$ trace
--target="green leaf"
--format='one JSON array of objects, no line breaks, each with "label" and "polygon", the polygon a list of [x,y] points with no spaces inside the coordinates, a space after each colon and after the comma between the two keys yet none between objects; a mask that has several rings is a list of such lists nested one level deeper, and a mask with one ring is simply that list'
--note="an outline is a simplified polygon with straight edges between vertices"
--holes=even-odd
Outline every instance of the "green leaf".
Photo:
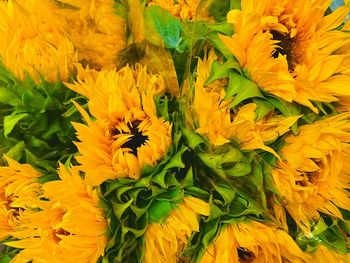
[{"label": "green leaf", "polygon": [[231,58],[230,59],[223,64],[222,64],[217,61],[215,61],[212,63],[210,76],[209,77],[206,82],[205,85],[207,85],[212,82],[216,80],[229,77],[230,73],[233,69],[239,71],[240,71],[240,66],[238,62],[235,59]]},{"label": "green leaf", "polygon": [[5,116],[4,121],[4,135],[7,139],[8,134],[12,131],[16,124],[22,119],[28,116],[28,114],[26,113],[21,113],[23,114],[13,115]]},{"label": "green leaf", "polygon": [[38,158],[28,150],[27,149],[23,150],[25,151],[26,163],[27,163],[35,167],[41,168],[47,171],[48,172],[56,174],[57,172],[57,163],[51,164],[47,161],[46,160],[42,160]]},{"label": "green leaf", "polygon": [[39,184],[43,184],[47,182],[53,181],[60,180],[59,176],[56,174],[46,174],[42,176],[37,179],[37,181]]},{"label": "green leaf", "polygon": [[328,217],[330,216],[323,215],[317,223],[312,230],[312,234],[308,236],[301,232],[298,235],[296,241],[300,247],[305,248],[308,250],[314,250],[317,246],[322,244],[330,249],[342,254],[347,254],[347,244],[348,244],[347,240],[346,235],[343,231],[339,226],[339,219]]},{"label": "green leaf", "polygon": [[261,99],[257,98],[256,98],[253,100],[256,105],[257,105],[256,116],[256,121],[258,121],[265,117],[267,115],[274,110],[274,106],[266,100]]},{"label": "green leaf", "polygon": [[267,98],[267,99],[269,103],[273,105],[276,108],[283,114],[287,117],[291,116],[295,116],[300,114],[300,106],[294,103],[290,103],[285,101],[278,98],[270,97]]},{"label": "green leaf", "polygon": [[204,247],[207,248],[208,246],[211,242],[218,232],[219,222],[218,220],[214,220],[208,224],[208,231],[206,231],[202,241]]},{"label": "green leaf", "polygon": [[198,188],[200,187],[193,186],[189,186],[185,188],[187,196],[188,195],[190,195],[195,196],[203,200],[208,200],[209,198],[209,193],[204,189]]},{"label": "green leaf", "polygon": [[271,175],[272,167],[270,165],[266,164],[264,164],[263,167],[264,185],[266,190],[267,190],[278,195],[280,195],[280,194],[276,188],[276,187],[274,183]]},{"label": "green leaf", "polygon": [[203,150],[204,152],[204,149],[207,145],[208,143],[205,138],[191,130],[186,128],[185,127],[182,131],[183,135],[186,137],[187,141],[188,144],[191,149],[198,150]]},{"label": "green leaf", "polygon": [[253,165],[253,175],[251,178],[253,184],[257,187],[258,191],[264,191],[263,186],[264,179],[263,168],[262,164],[254,160]]},{"label": "green leaf", "polygon": [[186,175],[182,181],[181,182],[181,186],[184,188],[191,186],[193,186],[194,183],[193,178],[194,174],[193,176],[193,170],[192,166],[191,166],[188,171]]},{"label": "green leaf", "polygon": [[215,24],[208,24],[207,27],[212,30],[225,35],[231,35],[235,32],[233,32],[233,28],[232,24],[230,24],[225,21]]},{"label": "green leaf", "polygon": [[233,73],[231,74],[230,75],[230,81],[227,90],[226,94],[225,99],[227,99],[235,95],[234,99],[230,104],[231,109],[243,101],[247,99],[259,97],[264,98],[257,84],[254,82],[237,73]]},{"label": "green leaf", "polygon": [[[185,165],[182,160],[182,156],[187,149],[185,146],[182,146],[179,150],[179,151],[175,153],[175,154],[166,164],[162,169],[160,172],[154,174],[154,176],[152,179],[152,181],[158,184],[162,187],[166,188],[166,178],[165,178],[169,170],[176,168],[183,168],[186,166]],[[170,176],[174,176],[176,175],[172,175]]]},{"label": "green leaf", "polygon": [[219,50],[222,55],[227,59],[234,58],[233,54],[231,52],[221,40],[219,37],[217,32],[213,31],[214,32],[210,32],[207,36],[207,39],[210,43],[213,46],[218,50]]},{"label": "green leaf", "polygon": [[71,117],[72,116],[76,113],[78,112],[75,106],[74,105],[72,106],[62,114],[61,115],[62,117],[67,118]]},{"label": "green leaf", "polygon": [[[300,115],[301,111],[301,108],[299,104],[295,103],[290,103],[285,101],[278,98],[270,97],[266,98],[269,102],[271,104],[280,111],[284,115],[287,117],[293,116]],[[295,133],[297,132],[298,122],[296,122],[291,128],[292,132]],[[303,120],[304,118],[306,116],[303,116]]]},{"label": "green leaf", "polygon": [[46,100],[41,93],[33,89],[26,89],[22,96],[22,104],[27,108],[37,109],[40,110],[44,111],[46,103]]},{"label": "green leaf", "polygon": [[316,236],[322,233],[327,230],[328,226],[324,221],[322,217],[318,220],[317,224],[312,231],[312,235]]},{"label": "green leaf", "polygon": [[7,104],[13,106],[19,106],[21,103],[21,101],[17,94],[13,91],[6,87],[4,87],[0,86],[0,103]]},{"label": "green leaf", "polygon": [[124,203],[118,204],[120,203],[113,203],[113,208],[115,216],[116,216],[120,221],[123,214],[132,203],[133,201],[133,199],[130,199],[130,200]]},{"label": "green leaf", "polygon": [[[184,41],[180,44],[185,44],[190,52],[194,52],[193,51],[196,47],[196,43],[197,43],[202,40],[206,40],[205,39],[209,31],[208,24],[202,21],[186,21],[183,25],[183,35]],[[177,49],[177,51],[181,52],[181,50]]]},{"label": "green leaf", "polygon": [[232,202],[236,195],[236,191],[229,187],[229,185],[223,185],[225,184],[219,185],[215,185],[214,183],[214,187],[217,192],[221,195],[224,201],[224,204],[222,205],[226,205]]},{"label": "green leaf", "polygon": [[160,201],[161,200],[165,200],[177,203],[182,202],[183,198],[183,191],[178,188],[174,188],[172,189],[168,189],[163,193],[159,194],[156,199]]},{"label": "green leaf", "polygon": [[165,96],[159,97],[161,96],[156,96],[154,99],[156,105],[157,111],[159,117],[163,117],[166,121],[169,121],[170,120],[169,115],[169,111],[168,98]]},{"label": "green leaf", "polygon": [[230,3],[231,9],[230,7],[231,11],[233,9],[241,9],[241,0],[231,0]]},{"label": "green leaf", "polygon": [[[227,14],[230,10],[230,3],[229,1],[215,0],[213,0],[209,8],[209,14],[210,16],[215,18],[216,21],[221,21],[226,20],[226,16]],[[232,28],[232,25],[231,26]]]},{"label": "green leaf", "polygon": [[237,149],[228,145],[226,149],[225,147],[225,152],[219,153],[220,152],[212,153],[206,152],[202,153],[198,153],[199,158],[201,159],[206,166],[210,168],[217,174],[224,179],[228,176],[236,177],[243,176],[249,173],[251,170],[249,163],[245,163],[245,158],[241,152]]},{"label": "green leaf", "polygon": [[240,197],[236,199],[234,203],[233,201],[230,206],[230,215],[234,216],[235,217],[241,217],[245,215],[253,215],[258,216],[262,214],[262,210],[255,205],[251,202],[244,198],[240,198]]},{"label": "green leaf", "polygon": [[19,141],[16,145],[11,148],[6,154],[8,156],[15,160],[19,161],[21,158],[23,154],[24,148],[25,150],[25,145],[24,141]]},{"label": "green leaf", "polygon": [[249,174],[252,170],[250,163],[246,162],[236,162],[238,163],[234,164],[232,168],[226,169],[225,170],[225,174],[228,176],[235,177],[239,177],[244,176]]},{"label": "green leaf", "polygon": [[208,246],[216,236],[220,233],[219,220],[217,219],[218,220],[213,220],[205,224],[202,224],[201,227],[200,232],[194,232],[190,238],[186,249],[183,254],[191,258],[193,263],[198,263],[200,262],[203,255],[206,251]]},{"label": "green leaf", "polygon": [[154,200],[152,203],[152,204],[149,209],[149,217],[150,223],[156,223],[163,222],[169,215],[171,211],[171,205],[169,201],[163,200]]},{"label": "green leaf", "polygon": [[[52,120],[52,122],[49,127],[46,127],[45,131],[42,135],[41,137],[46,140],[48,140],[56,133],[62,132],[62,127],[61,127],[59,119],[56,119],[56,118]],[[42,123],[46,125],[41,125],[44,126],[44,127],[48,125],[47,123]]]},{"label": "green leaf", "polygon": [[0,254],[0,263],[10,263],[12,259],[7,255],[3,255],[1,256]]},{"label": "green leaf", "polygon": [[158,6],[149,6],[146,11],[146,23],[149,22],[149,25],[153,27],[160,36],[164,42],[167,48],[176,49],[179,45],[181,41],[181,29],[182,27],[180,21],[173,17],[170,12]]},{"label": "green leaf", "polygon": [[[209,202],[210,209],[210,213],[209,217],[204,221],[209,222],[222,216],[227,213],[227,208],[222,206],[221,202],[217,202],[219,201],[216,199],[211,195]],[[217,204],[219,205],[216,205]]]}]

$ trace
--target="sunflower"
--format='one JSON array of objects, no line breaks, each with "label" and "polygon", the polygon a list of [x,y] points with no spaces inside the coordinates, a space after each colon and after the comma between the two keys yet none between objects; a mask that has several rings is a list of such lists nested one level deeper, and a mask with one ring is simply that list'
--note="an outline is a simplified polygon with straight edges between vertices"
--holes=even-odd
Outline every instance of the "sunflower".
[{"label": "sunflower", "polygon": [[3,64],[17,75],[20,79],[24,79],[27,73],[38,82],[42,76],[47,80],[53,82],[59,80],[67,80],[73,65],[72,63],[77,61],[76,53],[72,44],[61,29],[62,25],[62,20],[54,14],[55,6],[52,0],[20,0],[16,1],[10,0],[8,1],[0,1],[0,15],[1,19],[0,24],[0,55]]},{"label": "sunflower", "polygon": [[107,222],[102,209],[98,207],[99,200],[96,190],[86,184],[80,176],[77,167],[72,167],[69,171],[62,165],[60,165],[59,174],[61,180],[48,182],[43,185],[43,193],[41,197],[41,202],[40,209],[28,213],[21,216],[21,224],[16,231],[11,235],[19,241],[6,242],[6,245],[22,249],[11,262],[58,262],[97,262],[98,258],[103,255],[107,240],[105,234],[107,230]]},{"label": "sunflower", "polygon": [[148,5],[153,6],[159,6],[168,11],[174,16],[183,20],[187,19],[191,20],[195,18],[197,13],[197,10],[200,3],[200,0],[150,0],[149,2],[148,0]]},{"label": "sunflower", "polygon": [[222,40],[253,80],[264,90],[289,102],[295,101],[317,112],[317,108],[313,105],[311,101],[326,102],[335,102],[341,97],[350,97],[350,92],[347,88],[350,78],[348,74],[344,74],[349,65],[349,51],[350,33],[335,29],[340,26],[349,12],[349,8],[342,6],[328,16],[323,15],[332,1],[307,1],[301,0],[293,1],[285,0],[281,1],[277,0],[242,0],[242,10],[233,10],[228,13],[227,20],[234,25],[235,34],[231,37],[221,36]]},{"label": "sunflower", "polygon": [[254,221],[248,221],[229,225],[223,228],[214,242],[209,245],[205,253],[201,259],[200,263],[219,263],[224,262],[226,263],[251,262],[308,262],[309,256],[301,251],[301,250],[294,241],[288,234],[288,233],[271,224],[265,224]]},{"label": "sunflower", "polygon": [[272,172],[273,181],[281,196],[279,202],[275,204],[275,209],[278,213],[282,222],[286,227],[285,217],[281,211],[283,205],[299,226],[299,227],[308,233],[310,229],[310,220],[319,218],[319,212],[321,212],[335,217],[342,218],[339,208],[350,210],[350,196],[348,191],[350,179],[350,165],[348,161],[350,157],[350,112],[332,116],[308,125],[300,126],[298,132],[297,136],[291,135],[284,140],[286,144],[282,149],[280,153],[283,161],[278,162],[277,167]]},{"label": "sunflower", "polygon": [[348,262],[350,261],[350,257],[347,253],[347,255],[337,253],[334,249],[330,249],[323,245],[318,245],[318,246],[315,252],[310,255],[312,255],[312,259],[314,262],[323,263],[341,263]]},{"label": "sunflower", "polygon": [[199,59],[197,70],[197,78],[194,87],[193,107],[196,130],[200,134],[207,136],[210,142],[215,146],[222,145],[234,139],[241,143],[241,149],[247,150],[260,149],[273,153],[277,156],[277,153],[271,148],[265,145],[265,143],[272,141],[290,130],[289,129],[301,116],[286,117],[272,113],[256,122],[257,116],[257,105],[254,103],[248,103],[235,110],[230,109],[229,105],[233,99],[226,98],[225,86],[226,84],[223,80],[213,82],[206,86],[205,83],[209,77],[212,64],[217,58],[214,52],[210,51],[207,57],[203,60]]},{"label": "sunflower", "polygon": [[78,53],[78,59],[84,66],[89,65],[90,68],[101,69],[114,69],[117,63],[117,54],[126,47],[126,24],[123,18],[117,14],[116,2],[112,0],[88,0],[84,1],[80,0],[60,0],[55,2],[57,3],[57,13],[64,21],[64,30],[71,40]]},{"label": "sunflower", "polygon": [[8,157],[6,157],[9,166],[0,167],[0,241],[8,237],[18,228],[20,223],[18,219],[23,212],[27,209],[36,208],[37,204],[37,198],[41,191],[41,185],[36,181],[40,174],[28,164],[20,164]]},{"label": "sunflower", "polygon": [[164,82],[160,76],[148,74],[146,68],[136,64],[135,68],[125,67],[119,71],[102,71],[98,73],[94,71],[85,71],[77,76],[84,79],[72,84],[67,84],[67,86],[89,98],[88,106],[90,113],[97,119],[93,122],[83,109],[78,105],[76,105],[85,118],[87,125],[73,123],[79,140],[76,144],[81,155],[76,158],[80,164],[81,170],[85,172],[87,182],[92,185],[98,185],[106,180],[121,177],[139,178],[142,167],[155,165],[165,154],[172,141],[171,136],[172,127],[169,122],[157,117],[157,113],[154,96],[164,94]]},{"label": "sunflower", "polygon": [[181,253],[184,249],[190,236],[194,231],[198,232],[199,230],[198,215],[209,216],[209,204],[197,198],[191,197],[185,197],[184,202],[172,211],[164,223],[156,224],[149,224],[145,234],[145,248],[144,263],[148,263],[152,262],[163,263],[179,262],[181,259]]},{"label": "sunflower", "polygon": [[350,112],[350,99],[344,98],[340,98],[338,102],[338,104],[336,108],[337,112]]}]

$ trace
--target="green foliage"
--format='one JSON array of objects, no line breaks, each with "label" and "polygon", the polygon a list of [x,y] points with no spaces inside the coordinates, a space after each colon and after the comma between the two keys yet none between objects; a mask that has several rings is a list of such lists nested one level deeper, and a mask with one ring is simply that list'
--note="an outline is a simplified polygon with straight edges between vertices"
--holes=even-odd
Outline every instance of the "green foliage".
[{"label": "green foliage", "polygon": [[226,20],[226,16],[227,14],[230,10],[231,5],[230,1],[213,0],[209,8],[209,14],[210,16],[215,18],[216,21],[224,21]]},{"label": "green foliage", "polygon": [[273,193],[277,193],[273,186],[270,172],[276,160],[267,154],[263,155],[255,152],[244,152],[239,149],[239,145],[234,141],[219,147],[212,147],[207,140],[198,134],[190,130],[185,128],[182,132],[190,149],[189,153],[191,162],[196,175],[196,182],[199,188],[204,190],[210,194],[209,202],[210,208],[210,217],[201,221],[200,232],[193,234],[185,251],[185,255],[191,258],[193,262],[198,262],[205,251],[208,245],[218,234],[221,228],[226,224],[231,224],[249,218],[255,218],[255,220],[270,220],[273,218],[268,209],[267,205],[267,201]]},{"label": "green foliage", "polygon": [[0,120],[0,154],[5,154],[21,162],[28,162],[43,170],[55,173],[57,162],[76,152],[76,149],[73,143],[75,139],[74,130],[70,122],[73,121],[80,121],[80,115],[72,109],[71,99],[78,98],[74,92],[67,89],[63,83],[48,83],[43,79],[38,83],[34,82],[28,75],[24,81],[18,79],[2,65],[0,67],[0,107],[1,111]]},{"label": "green foliage", "polygon": [[0,263],[7,263],[11,262],[11,258],[7,255],[3,255],[1,256],[0,257]]},{"label": "green foliage", "polygon": [[105,182],[100,186],[101,205],[109,219],[109,241],[106,251],[106,255],[102,258],[102,262],[139,262],[143,259],[144,243],[144,234],[149,223],[161,223],[167,218],[171,210],[176,208],[183,200],[185,194],[189,194],[208,199],[209,195],[196,187],[193,178],[193,173],[188,158],[188,147],[185,146],[179,127],[180,122],[177,110],[178,105],[175,100],[169,101],[166,96],[155,98],[158,115],[173,123],[173,130],[172,143],[163,159],[156,165],[145,167],[142,171],[141,176],[138,180],[126,179]]},{"label": "green foliage", "polygon": [[349,241],[346,239],[349,234],[349,230],[347,225],[344,221],[324,215],[322,215],[313,227],[311,234],[306,236],[305,234],[299,233],[296,239],[297,244],[304,250],[311,252],[315,250],[319,245],[323,245],[327,247],[332,250],[334,250],[341,254],[345,254],[348,253]]},{"label": "green foliage", "polygon": [[182,40],[181,36],[182,26],[179,20],[175,18],[167,11],[157,6],[151,6],[146,9],[145,15],[148,28],[152,32],[153,30],[157,32],[163,41],[166,47],[170,49],[174,49],[179,50],[181,49],[180,44]]},{"label": "green foliage", "polygon": [[234,58],[230,57],[225,63],[221,64],[217,61],[213,62],[210,75],[206,82],[206,85],[216,80],[228,78],[230,83],[227,86],[225,99],[233,99],[229,106],[229,107],[233,108],[242,102],[248,99],[257,98],[264,98],[264,97],[256,83],[244,76],[242,72],[239,64]]},{"label": "green foliage", "polygon": [[0,263],[8,263],[12,261],[12,260],[18,252],[20,250],[18,249],[6,246],[6,245],[1,244],[4,243],[9,240],[3,240],[0,244]]}]

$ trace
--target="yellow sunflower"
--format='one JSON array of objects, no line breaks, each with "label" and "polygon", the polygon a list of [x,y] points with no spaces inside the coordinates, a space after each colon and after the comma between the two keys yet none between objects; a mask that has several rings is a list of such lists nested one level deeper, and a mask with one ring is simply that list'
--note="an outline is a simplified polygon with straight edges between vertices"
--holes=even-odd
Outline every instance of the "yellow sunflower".
[{"label": "yellow sunflower", "polygon": [[60,165],[59,174],[61,180],[48,182],[43,185],[43,192],[40,210],[25,214],[20,217],[21,224],[13,234],[13,237],[18,239],[18,241],[7,242],[6,245],[22,249],[11,262],[16,263],[29,262],[29,261],[41,263],[53,262],[96,263],[99,257],[103,255],[107,240],[105,234],[107,230],[107,222],[102,209],[98,207],[99,199],[96,190],[86,184],[80,176],[77,167],[72,167],[69,172],[63,165]]},{"label": "yellow sunflower", "polygon": [[35,181],[41,175],[33,168],[27,164],[21,164],[7,157],[8,166],[0,167],[0,241],[11,235],[20,225],[19,218],[26,209],[36,208],[38,204],[37,198],[41,191],[41,185]]},{"label": "yellow sunflower", "polygon": [[164,82],[160,76],[148,74],[146,68],[136,64],[135,68],[125,67],[119,71],[102,71],[98,73],[93,71],[87,71],[78,75],[79,81],[73,84],[67,84],[67,86],[89,98],[88,106],[90,113],[96,118],[94,122],[78,104],[77,107],[85,118],[87,125],[73,123],[80,141],[76,143],[81,155],[77,157],[81,170],[85,172],[87,182],[92,185],[98,185],[106,180],[121,177],[139,178],[142,167],[155,165],[165,154],[172,141],[171,136],[172,125],[162,118],[158,118],[154,100],[154,96],[164,93]]},{"label": "yellow sunflower", "polygon": [[187,19],[191,20],[195,18],[196,18],[197,12],[198,7],[201,1],[199,0],[150,0],[149,2],[148,0],[148,5],[153,6],[159,6],[168,11],[174,16],[183,20]]},{"label": "yellow sunflower", "polygon": [[3,64],[21,79],[25,78],[27,72],[38,82],[41,75],[47,80],[53,82],[59,80],[66,81],[73,66],[72,63],[77,61],[77,57],[72,44],[61,29],[62,25],[62,20],[54,14],[55,6],[54,2],[49,0],[10,0],[8,1],[0,1],[0,58]]},{"label": "yellow sunflower", "polygon": [[197,132],[208,137],[210,142],[215,146],[222,145],[228,142],[232,139],[238,140],[241,144],[241,148],[246,150],[261,149],[272,153],[277,156],[277,153],[271,148],[264,144],[271,141],[289,131],[289,129],[301,116],[294,116],[286,118],[282,116],[272,113],[260,120],[256,121],[257,115],[256,110],[258,106],[254,103],[248,103],[238,108],[236,112],[232,110],[228,107],[232,99],[225,99],[226,93],[224,87],[227,84],[223,81],[216,81],[205,86],[206,81],[210,75],[211,65],[217,58],[214,52],[210,51],[208,55],[203,61],[200,58],[197,67],[197,79],[194,85],[193,110],[196,122]]},{"label": "yellow sunflower", "polygon": [[348,254],[346,255],[337,253],[334,249],[328,249],[326,246],[322,245],[318,245],[318,246],[315,252],[311,254],[312,256],[312,260],[311,258],[310,262],[325,263],[342,263],[349,262],[350,260],[350,255]]},{"label": "yellow sunflower", "polygon": [[114,69],[117,63],[117,54],[126,47],[126,24],[124,20],[121,16],[117,15],[116,2],[112,0],[60,0],[55,2],[57,3],[57,13],[65,22],[63,25],[64,30],[71,40],[78,53],[78,58],[81,63],[96,69]]},{"label": "yellow sunflower", "polygon": [[262,262],[308,262],[309,256],[301,251],[301,250],[287,232],[271,224],[265,224],[254,221],[248,221],[235,224],[232,224],[222,229],[219,235],[213,243],[209,245],[200,262],[203,263],[226,263],[251,262],[255,263]]},{"label": "yellow sunflower", "polygon": [[234,25],[235,34],[231,37],[221,36],[222,40],[250,76],[262,89],[287,101],[295,101],[317,112],[317,108],[310,101],[331,102],[337,101],[341,97],[350,97],[350,90],[346,87],[350,80],[350,75],[344,74],[349,67],[349,49],[350,35],[347,31],[336,30],[342,23],[349,12],[349,8],[342,6],[328,16],[323,16],[331,1],[320,0],[310,1],[298,0],[294,1],[284,0],[242,0],[242,10],[233,10],[228,13],[227,20]]},{"label": "yellow sunflower", "polygon": [[184,202],[171,212],[165,223],[155,224],[149,224],[145,234],[145,253],[143,263],[151,263],[155,262],[160,263],[175,263],[181,261],[181,253],[185,247],[189,238],[194,231],[198,232],[199,230],[198,215],[209,216],[209,207],[208,203],[193,197],[185,197]]},{"label": "yellow sunflower", "polygon": [[277,168],[272,171],[272,177],[275,185],[281,196],[280,204],[276,203],[274,208],[283,224],[286,226],[285,216],[281,210],[283,205],[299,226],[307,233],[310,229],[310,219],[319,219],[319,211],[342,219],[341,213],[338,207],[348,210],[350,209],[350,195],[348,191],[350,179],[350,143],[350,113],[346,112],[314,123],[299,127],[298,136],[291,135],[284,140],[286,144],[282,149],[280,153],[283,160],[278,163]]},{"label": "yellow sunflower", "polygon": [[337,104],[339,104],[336,107],[337,112],[350,112],[350,98],[340,98]]}]

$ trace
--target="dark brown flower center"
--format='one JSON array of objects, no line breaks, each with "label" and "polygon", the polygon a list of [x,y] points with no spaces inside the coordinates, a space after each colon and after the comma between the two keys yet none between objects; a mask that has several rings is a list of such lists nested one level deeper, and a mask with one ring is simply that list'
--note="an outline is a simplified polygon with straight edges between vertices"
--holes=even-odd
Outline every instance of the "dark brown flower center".
[{"label": "dark brown flower center", "polygon": [[139,127],[138,127],[141,122],[142,121],[136,120],[129,123],[127,124],[128,128],[129,128],[130,132],[120,132],[120,131],[116,129],[112,129],[111,133],[113,137],[114,136],[120,134],[129,134],[133,136],[126,142],[120,147],[124,148],[129,148],[136,157],[137,155],[137,150],[140,146],[144,145],[147,140],[148,140],[148,136],[142,134],[144,133],[140,132]]},{"label": "dark brown flower center", "polygon": [[282,55],[286,55],[287,63],[288,63],[288,67],[290,71],[293,71],[295,66],[294,63],[293,49],[294,41],[290,36],[289,34],[284,34],[273,30],[269,33],[271,33],[273,37],[273,41],[274,40],[280,41],[277,43],[277,47],[272,55],[275,59],[276,58],[281,54]]},{"label": "dark brown flower center", "polygon": [[243,248],[239,247],[238,249],[237,247],[237,251],[240,261],[246,262],[250,262],[254,257],[252,253],[253,252],[248,251]]}]

